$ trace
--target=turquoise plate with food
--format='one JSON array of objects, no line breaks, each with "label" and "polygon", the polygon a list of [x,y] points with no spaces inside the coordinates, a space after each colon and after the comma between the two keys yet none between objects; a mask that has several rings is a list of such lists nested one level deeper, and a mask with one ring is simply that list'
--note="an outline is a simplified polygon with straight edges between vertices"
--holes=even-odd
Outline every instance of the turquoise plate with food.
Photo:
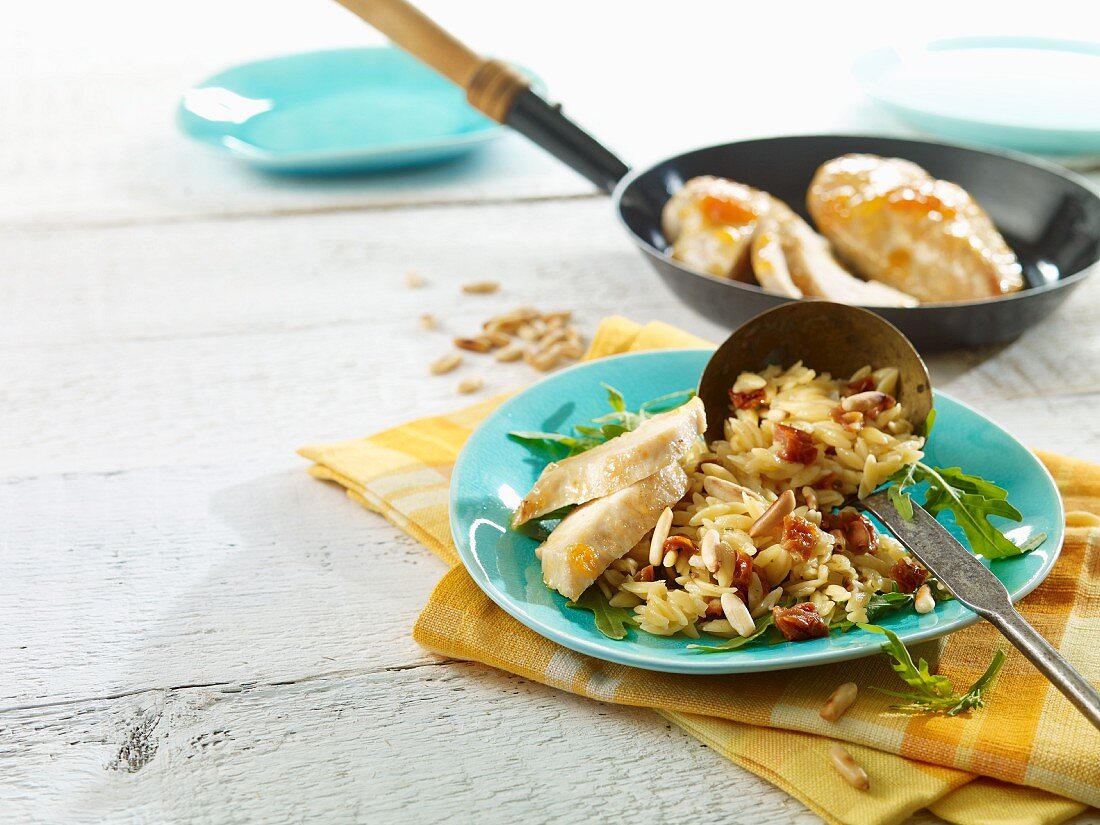
[{"label": "turquoise plate with food", "polygon": [[881,526],[836,506],[857,490],[909,474],[898,489],[936,510],[941,521],[967,548],[981,543],[983,560],[1018,601],[1041,583],[1056,560],[1063,539],[1063,509],[1054,481],[1038,459],[1012,435],[976,411],[942,392],[935,393],[936,420],[924,445],[890,395],[893,377],[889,367],[832,381],[795,365],[740,377],[730,396],[739,409],[723,441],[705,445],[695,429],[698,400],[688,401],[712,352],[700,349],[632,353],[584,363],[554,374],[506,401],[473,433],[454,466],[449,514],[455,544],[470,575],[495,603],[530,629],[568,648],[600,659],[657,671],[710,674],[775,670],[837,662],[877,653],[884,638],[859,624],[888,627],[907,644],[933,639],[977,622],[979,617],[943,592]]}]

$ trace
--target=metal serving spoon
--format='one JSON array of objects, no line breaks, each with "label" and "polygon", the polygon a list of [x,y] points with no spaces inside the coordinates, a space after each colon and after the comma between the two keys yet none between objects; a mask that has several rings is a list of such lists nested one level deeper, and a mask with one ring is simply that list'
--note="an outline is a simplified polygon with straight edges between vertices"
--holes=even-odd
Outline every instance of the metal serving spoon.
[{"label": "metal serving spoon", "polygon": [[[701,377],[698,393],[706,408],[708,441],[722,437],[723,421],[729,416],[729,390],[741,371],[756,371],[771,363],[787,366],[801,359],[807,367],[837,375],[849,375],[868,363],[871,352],[875,362],[899,368],[898,400],[904,405],[907,417],[918,429],[923,428],[932,404],[931,381],[923,360],[901,332],[880,317],[857,307],[817,301],[783,305],[760,315],[738,328],[715,352]],[[992,624],[1100,730],[1100,693],[1014,609],[1005,586],[920,505],[914,502],[914,519],[908,521],[897,511],[885,492],[878,492],[855,504],[879,518],[956,599]]]}]

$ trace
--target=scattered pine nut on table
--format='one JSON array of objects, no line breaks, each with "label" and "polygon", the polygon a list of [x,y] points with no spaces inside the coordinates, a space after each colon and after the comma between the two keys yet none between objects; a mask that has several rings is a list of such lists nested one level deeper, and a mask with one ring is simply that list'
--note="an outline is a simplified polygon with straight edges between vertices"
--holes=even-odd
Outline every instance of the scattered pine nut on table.
[{"label": "scattered pine nut on table", "polygon": [[846,682],[837,687],[822,706],[819,712],[821,718],[830,722],[835,722],[849,709],[856,699],[858,691],[857,685],[852,682]]},{"label": "scattered pine nut on table", "polygon": [[832,743],[829,748],[830,759],[837,771],[847,783],[858,790],[869,790],[870,786],[869,778],[865,770],[852,756],[847,749],[837,743]]}]

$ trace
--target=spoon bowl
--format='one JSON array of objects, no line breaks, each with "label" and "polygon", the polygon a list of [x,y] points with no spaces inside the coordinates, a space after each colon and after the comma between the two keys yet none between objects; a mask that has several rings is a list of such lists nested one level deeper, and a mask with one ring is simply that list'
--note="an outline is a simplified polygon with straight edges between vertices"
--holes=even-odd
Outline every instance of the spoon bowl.
[{"label": "spoon bowl", "polygon": [[853,306],[822,301],[787,303],[758,315],[736,329],[714,353],[701,376],[698,393],[706,408],[708,441],[722,438],[724,423],[729,414],[729,392],[741,372],[755,372],[773,363],[785,368],[798,361],[819,372],[828,372],[835,377],[848,376],[865,365],[875,368],[893,366],[899,369],[897,398],[904,406],[906,416],[920,432],[933,406],[930,377],[925,363],[908,339],[892,324],[870,311]]}]

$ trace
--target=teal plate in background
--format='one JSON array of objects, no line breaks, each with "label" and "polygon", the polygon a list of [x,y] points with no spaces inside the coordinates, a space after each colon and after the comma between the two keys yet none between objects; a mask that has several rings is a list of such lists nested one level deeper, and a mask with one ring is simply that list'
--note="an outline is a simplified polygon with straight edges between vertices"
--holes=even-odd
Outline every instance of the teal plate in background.
[{"label": "teal plate in background", "polygon": [[[454,468],[450,494],[451,530],[461,558],[471,576],[493,601],[532,630],[570,649],[605,660],[656,671],[711,674],[775,670],[843,661],[879,652],[882,637],[858,630],[804,642],[747,647],[725,653],[707,654],[691,650],[692,639],[654,637],[632,628],[624,640],[611,640],[598,632],[590,612],[565,607],[565,598],[543,586],[540,563],[535,557],[536,541],[508,528],[512,511],[540,473],[545,461],[506,436],[511,430],[564,430],[608,411],[602,381],[623,391],[629,409],[662,394],[696,386],[712,350],[678,350],[634,353],[581,364],[548,377],[505,402],[471,435]],[[1063,510],[1053,479],[1034,455],[1006,431],[973,410],[942,393],[936,393],[937,420],[925,460],[936,466],[958,466],[1003,485],[1024,519],[1012,525],[1007,535],[1019,542],[1038,532],[1047,532],[1048,539],[1030,554],[988,563],[1016,600],[1031,592],[1046,577],[1057,557],[1063,538]],[[881,620],[908,644],[935,638],[977,622],[979,617],[956,601],[944,601],[931,614],[899,613]],[[943,522],[965,545],[965,538],[948,516]]]},{"label": "teal plate in background", "polygon": [[943,137],[1044,154],[1071,156],[1100,154],[1100,43],[1046,38],[1007,36],[975,36],[935,40],[913,48],[883,48],[861,56],[853,66],[854,75],[870,96],[903,119],[922,130]]},{"label": "teal plate in background", "polygon": [[467,104],[462,89],[396,48],[384,47],[309,52],[243,64],[216,74],[185,93],[178,107],[178,124],[185,134],[233,157],[270,171],[308,173],[365,172],[436,163],[465,154],[501,134],[501,127]]}]

